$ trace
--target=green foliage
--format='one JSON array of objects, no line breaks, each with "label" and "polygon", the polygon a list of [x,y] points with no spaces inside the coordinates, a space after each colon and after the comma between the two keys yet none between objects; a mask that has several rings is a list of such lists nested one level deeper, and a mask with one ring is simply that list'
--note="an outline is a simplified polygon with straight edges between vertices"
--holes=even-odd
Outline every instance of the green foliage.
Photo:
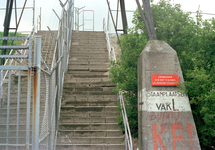
[{"label": "green foliage", "polygon": [[[15,41],[14,40],[13,45],[19,45],[23,42],[21,41]],[[9,37],[14,36],[14,32],[10,32],[9,35]],[[8,40],[8,43],[6,44],[11,45],[12,41],[13,40]],[[20,33],[17,33],[16,36],[24,36]],[[0,37],[4,36],[3,35],[3,32],[0,32]],[[0,39],[0,45],[4,44],[3,43],[2,39],[1,41]],[[6,53],[7,55],[9,52],[9,50],[7,50]],[[0,55],[2,52],[3,51],[0,51]]]},{"label": "green foliage", "polygon": [[[123,55],[120,56],[120,59],[115,62],[113,61],[111,62],[113,66],[111,70],[110,71],[110,76],[112,79],[113,83],[118,83],[116,88],[115,90],[116,92],[120,91],[120,90],[124,92],[123,95],[126,100],[125,102],[126,108],[127,113],[130,126],[132,132],[134,137],[137,137],[138,133],[137,134],[138,128],[138,120],[137,115],[138,117],[137,102],[137,59],[147,41],[147,38],[141,34],[138,34],[137,32],[130,30],[130,34],[121,36],[120,39],[122,48]],[[122,117],[120,117],[120,121],[122,121]]]},{"label": "green foliage", "polygon": [[[172,5],[168,0],[160,0],[160,2],[151,5],[157,38],[166,41],[177,52],[185,81],[186,91],[189,97],[201,145],[202,149],[207,149],[215,144],[215,83],[215,19],[203,21],[201,15],[197,16],[198,21],[197,23],[190,17],[190,13],[183,13],[179,4]],[[134,14],[133,22],[136,26],[133,28],[128,30],[130,34],[121,36],[120,39],[122,47],[121,48],[123,53],[116,62],[111,62],[113,67],[110,71],[110,76],[113,82],[118,84],[115,91],[119,91],[120,90],[124,92],[124,96],[126,100],[126,106],[129,122],[133,136],[136,137],[138,128],[137,117],[137,66],[137,61],[138,57],[148,41],[148,36],[138,10]]]}]

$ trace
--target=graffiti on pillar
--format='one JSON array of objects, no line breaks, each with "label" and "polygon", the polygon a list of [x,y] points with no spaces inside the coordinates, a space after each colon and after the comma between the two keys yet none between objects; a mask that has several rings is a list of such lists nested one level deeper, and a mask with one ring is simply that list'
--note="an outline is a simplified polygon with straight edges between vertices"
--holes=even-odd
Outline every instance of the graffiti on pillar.
[{"label": "graffiti on pillar", "polygon": [[[184,94],[179,92],[173,91],[152,91],[145,93],[145,98],[143,99],[142,110],[149,112],[148,119],[150,121],[151,131],[153,143],[154,150],[162,149],[167,150],[171,148],[173,150],[186,150],[184,149],[194,150],[194,146],[197,138],[197,132],[195,126],[189,118],[192,118],[191,114],[191,110],[188,97]],[[189,113],[187,113],[190,112],[190,116]]]},{"label": "graffiti on pillar", "polygon": [[[196,132],[196,128],[192,125],[189,123],[187,123],[187,127],[185,128],[184,129],[181,123],[173,123],[172,125],[171,123],[172,137],[172,149],[175,150],[176,150],[176,144],[177,142],[181,142],[183,143],[183,147],[179,148],[183,150],[186,146],[187,147],[186,143],[187,143],[184,137],[184,132],[188,132],[189,145],[188,146],[190,150],[193,150],[193,141],[196,137],[197,136],[192,136],[192,132]],[[167,130],[167,129],[165,125],[161,125],[161,128],[159,132],[157,128],[158,125],[155,122],[152,126],[152,133],[154,146],[154,150],[158,150],[158,143],[160,144],[163,150],[167,150],[167,149],[161,137],[164,132],[165,134],[165,130]],[[176,130],[179,130],[180,132],[180,134],[178,135],[176,135]],[[185,131],[186,130],[188,131]]]}]

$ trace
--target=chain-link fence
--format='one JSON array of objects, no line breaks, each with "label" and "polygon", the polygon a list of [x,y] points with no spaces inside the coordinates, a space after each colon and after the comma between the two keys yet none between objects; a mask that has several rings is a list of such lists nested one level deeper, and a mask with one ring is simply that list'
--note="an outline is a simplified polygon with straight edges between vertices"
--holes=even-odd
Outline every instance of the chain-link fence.
[{"label": "chain-link fence", "polygon": [[46,66],[49,66],[44,63],[45,69],[41,69],[41,76],[40,85],[42,89],[40,97],[40,121],[39,148],[40,150],[51,149],[55,149],[56,142],[57,138],[58,124],[61,103],[63,90],[64,72],[66,72],[68,67],[69,53],[72,34],[73,25],[74,7],[74,0],[70,0],[65,3],[60,2],[62,9],[61,17],[59,19],[59,28],[57,38],[49,28],[49,30],[52,35],[56,41],[55,45],[55,49],[53,55],[53,59],[51,69]]}]

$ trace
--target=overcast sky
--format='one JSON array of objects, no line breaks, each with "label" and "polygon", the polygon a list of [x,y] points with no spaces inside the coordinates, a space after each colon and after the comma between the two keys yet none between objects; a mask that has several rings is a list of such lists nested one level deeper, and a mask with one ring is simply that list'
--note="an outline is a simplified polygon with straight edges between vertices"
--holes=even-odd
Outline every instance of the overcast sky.
[{"label": "overcast sky", "polygon": [[[40,6],[42,9],[42,30],[47,30],[47,26],[49,26],[53,30],[58,28],[58,20],[54,13],[53,13],[52,9],[56,9],[54,10],[58,13],[59,17],[61,13],[61,7],[59,4],[59,0],[35,0],[36,6],[35,11],[36,9],[35,22],[37,22],[36,20],[38,16],[40,11]],[[108,9],[107,5],[106,0],[75,0],[75,7],[81,8],[81,7],[85,6],[84,10],[94,10],[95,30],[97,30],[101,31],[102,29],[102,22],[103,18],[107,18],[108,14]],[[214,0],[173,0],[170,2],[175,4],[177,3],[181,4],[182,8],[182,10],[186,12],[188,11],[192,12],[196,12],[200,5],[200,11],[201,9],[202,13],[206,13],[215,14],[215,8],[214,10],[215,2]],[[24,12],[22,19],[20,24],[19,31],[27,31],[31,30],[33,19],[32,20],[33,13],[32,9],[26,9]],[[125,0],[126,11],[127,10],[135,10],[136,8],[136,4],[135,0]],[[5,10],[0,9],[0,31],[3,31],[3,21],[4,23]],[[92,29],[93,27],[92,21],[85,21],[85,29]],[[116,10],[117,0],[108,0],[110,1],[111,9]],[[132,26],[131,22],[132,18],[133,12],[127,12],[128,22],[129,26]],[[92,19],[93,17],[92,12],[86,12],[84,16],[85,16],[85,19]],[[6,1],[8,0],[1,0],[0,3],[0,8],[5,8],[6,6]],[[17,7],[22,7],[24,3],[25,0],[17,0]],[[32,7],[33,5],[33,0],[28,0],[27,3],[26,7]],[[204,19],[209,19],[207,18],[215,17],[215,15],[203,15]],[[16,17],[12,16],[11,25],[12,29],[14,26],[14,22],[15,18]],[[83,21],[83,15],[81,12],[80,17],[80,23],[81,25]],[[154,3],[156,3],[160,0],[154,0]],[[18,17],[21,11],[21,10],[18,11]],[[114,11],[114,17],[117,15]],[[119,22],[119,29],[121,24]],[[194,17],[197,14],[193,14]],[[61,1],[65,2],[65,0]],[[141,0],[138,1],[142,2]],[[112,22],[109,23],[112,24]]]}]

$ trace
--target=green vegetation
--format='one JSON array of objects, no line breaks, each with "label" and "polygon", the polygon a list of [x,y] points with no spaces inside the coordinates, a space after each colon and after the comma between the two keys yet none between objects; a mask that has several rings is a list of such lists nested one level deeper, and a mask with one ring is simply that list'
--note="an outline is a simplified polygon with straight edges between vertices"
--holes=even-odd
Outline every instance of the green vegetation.
[{"label": "green vegetation", "polygon": [[[168,0],[160,0],[159,4],[153,4],[151,5],[156,31],[157,39],[166,41],[166,42],[177,51],[178,56],[185,81],[186,91],[189,97],[198,134],[202,149],[208,149],[215,145],[215,20],[213,17],[212,19],[203,21],[201,15],[195,18],[199,20],[197,24],[190,16],[190,13],[183,13],[179,4],[172,5]],[[113,66],[110,72],[110,76],[113,82],[118,84],[115,91],[124,91],[124,96],[126,99],[126,103],[128,118],[132,133],[134,137],[137,137],[138,126],[137,95],[137,61],[138,57],[148,41],[148,36],[138,10],[134,14],[133,22],[136,26],[134,28],[128,29],[129,33],[128,35],[124,35],[120,37],[123,54],[119,56],[119,60],[115,62],[111,62]],[[122,122],[122,118],[120,117],[118,122]]]},{"label": "green vegetation", "polygon": [[[13,45],[19,45],[24,41],[15,41],[14,40]],[[9,38],[11,36],[14,36],[14,32],[10,32],[9,34]],[[11,45],[12,41],[13,40],[8,40],[8,41],[7,45]],[[16,36],[23,36],[21,33],[17,33]],[[3,32],[0,32],[0,37],[2,37],[3,36]],[[0,45],[4,44],[3,43],[2,39],[1,41],[0,39]],[[9,52],[9,50],[7,50],[6,53],[7,55]],[[0,51],[0,55],[2,52],[3,51]]]}]

